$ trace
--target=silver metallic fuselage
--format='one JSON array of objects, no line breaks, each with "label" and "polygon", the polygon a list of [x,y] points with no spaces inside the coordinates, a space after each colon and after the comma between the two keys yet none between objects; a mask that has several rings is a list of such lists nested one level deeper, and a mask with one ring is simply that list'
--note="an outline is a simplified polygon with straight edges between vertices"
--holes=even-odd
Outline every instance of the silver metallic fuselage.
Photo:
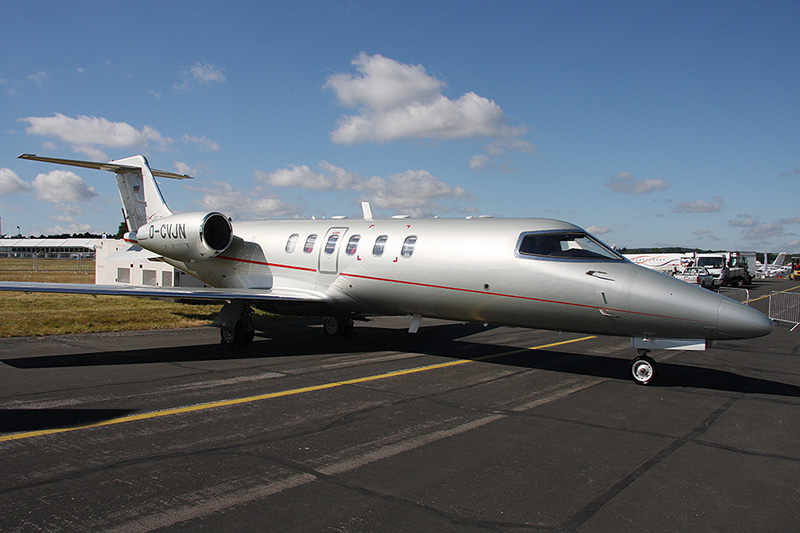
[{"label": "silver metallic fuselage", "polygon": [[[283,220],[234,223],[234,243],[215,259],[191,263],[168,261],[216,287],[305,290],[323,293],[327,300],[321,307],[297,305],[290,302],[273,302],[267,307],[283,313],[385,315],[413,315],[514,326],[636,337],[727,339],[756,337],[769,333],[773,324],[762,314],[725,297],[633,264],[627,260],[557,259],[518,254],[519,236],[530,231],[584,231],[570,223],[545,219],[476,219]],[[412,254],[406,257],[400,253],[406,238],[416,236]],[[361,235],[355,253],[347,254],[346,245],[353,235]],[[377,238],[387,236],[383,255],[372,254]],[[303,251],[308,235],[318,235],[312,251]],[[332,231],[340,235],[333,250],[325,245]],[[292,235],[298,235],[295,249],[287,252],[287,243]]]}]

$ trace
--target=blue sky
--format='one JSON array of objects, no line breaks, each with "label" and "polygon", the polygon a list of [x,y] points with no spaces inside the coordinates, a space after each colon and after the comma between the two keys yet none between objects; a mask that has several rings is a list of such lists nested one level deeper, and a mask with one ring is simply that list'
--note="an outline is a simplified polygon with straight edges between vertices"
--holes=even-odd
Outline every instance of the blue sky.
[{"label": "blue sky", "polygon": [[567,220],[588,229],[610,244],[628,247],[667,246],[800,252],[800,1],[434,2],[30,2],[0,4],[0,214],[4,234],[29,234],[117,230],[121,217],[115,183],[110,173],[17,160],[19,153],[102,161],[143,153],[154,168],[192,174],[193,182],[160,180],[169,205],[176,211],[220,210],[236,219],[360,215],[360,201],[369,199],[377,215],[543,217]]}]

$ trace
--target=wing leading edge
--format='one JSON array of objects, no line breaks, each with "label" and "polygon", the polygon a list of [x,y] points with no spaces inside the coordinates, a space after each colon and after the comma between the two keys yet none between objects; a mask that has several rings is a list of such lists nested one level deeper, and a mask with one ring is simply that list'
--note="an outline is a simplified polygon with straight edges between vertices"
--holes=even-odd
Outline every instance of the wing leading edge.
[{"label": "wing leading edge", "polygon": [[241,300],[253,302],[264,301],[276,301],[304,303],[323,303],[328,301],[328,297],[320,292],[297,289],[259,289],[215,288],[211,287],[199,288],[129,286],[109,285],[24,282],[5,282],[0,282],[0,290],[6,291],[101,295],[141,297],[170,299],[193,300],[217,300],[224,301]]}]

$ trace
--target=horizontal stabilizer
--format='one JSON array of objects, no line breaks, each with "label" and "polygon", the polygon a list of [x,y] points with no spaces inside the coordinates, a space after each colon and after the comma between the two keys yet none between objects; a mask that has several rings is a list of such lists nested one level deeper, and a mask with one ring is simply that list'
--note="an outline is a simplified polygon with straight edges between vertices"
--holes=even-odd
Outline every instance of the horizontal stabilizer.
[{"label": "horizontal stabilizer", "polygon": [[[17,157],[21,159],[73,166],[113,172],[117,173],[128,172],[141,172],[140,167],[106,163],[43,157],[30,154],[23,154]],[[176,179],[194,179],[192,176],[177,174],[159,170],[151,169],[152,174],[157,177]]]}]

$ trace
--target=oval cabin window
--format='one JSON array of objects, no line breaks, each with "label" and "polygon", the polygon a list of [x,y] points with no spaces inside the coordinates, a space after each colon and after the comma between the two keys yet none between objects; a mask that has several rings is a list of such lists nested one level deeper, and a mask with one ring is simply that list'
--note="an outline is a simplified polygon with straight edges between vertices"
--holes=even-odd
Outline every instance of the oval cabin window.
[{"label": "oval cabin window", "polygon": [[311,234],[313,235],[309,235],[306,241],[303,249],[304,253],[311,253],[313,250],[314,246],[317,236],[316,234]]},{"label": "oval cabin window", "polygon": [[360,235],[354,235],[350,237],[345,250],[346,255],[353,255],[357,252],[358,243],[360,239]]},{"label": "oval cabin window", "polygon": [[299,234],[292,234],[289,238],[286,245],[285,250],[288,253],[293,253],[296,247],[297,242],[299,238]]},{"label": "oval cabin window", "polygon": [[401,251],[401,257],[406,258],[410,258],[414,251],[414,248],[417,240],[417,236],[410,236],[405,239]]},{"label": "oval cabin window", "polygon": [[388,239],[388,235],[382,235],[377,238],[374,245],[372,254],[375,256],[379,256],[383,255],[385,247],[386,242]]}]

